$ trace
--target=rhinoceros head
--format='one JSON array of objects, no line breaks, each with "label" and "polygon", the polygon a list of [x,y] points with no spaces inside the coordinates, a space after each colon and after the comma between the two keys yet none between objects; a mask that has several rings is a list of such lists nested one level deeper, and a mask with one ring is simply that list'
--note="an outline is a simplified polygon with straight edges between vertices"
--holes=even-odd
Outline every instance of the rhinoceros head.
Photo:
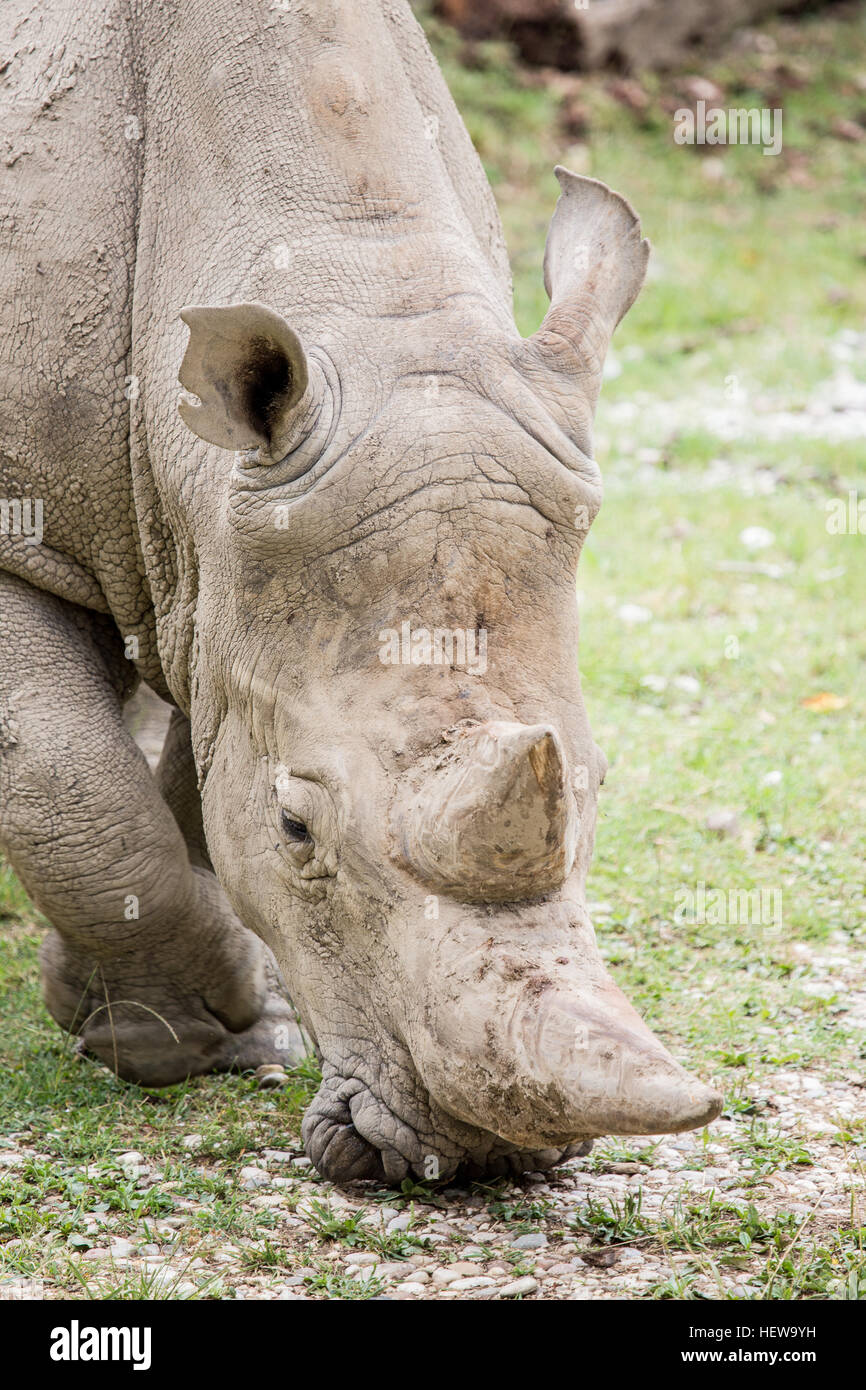
[{"label": "rhinoceros head", "polygon": [[305,345],[279,313],[259,304],[186,310],[190,339],[180,381],[199,401],[182,407],[186,423],[208,443],[239,451],[218,533],[202,539],[191,711],[209,846],[215,868],[242,918],[271,944],[323,1064],[323,1083],[303,1122],[307,1150],[321,1172],[335,1178],[537,1169],[601,1133],[652,1133],[698,1127],[719,1112],[719,1097],[686,1074],[649,1031],[604,970],[583,898],[605,758],[592,740],[579,687],[575,569],[602,492],[589,438],[607,340],[642,283],[647,250],[630,207],[603,186],[561,172],[562,191],[544,263],[552,306],[539,332],[525,342],[467,297],[380,329],[381,343],[365,343],[362,392],[350,342]]}]

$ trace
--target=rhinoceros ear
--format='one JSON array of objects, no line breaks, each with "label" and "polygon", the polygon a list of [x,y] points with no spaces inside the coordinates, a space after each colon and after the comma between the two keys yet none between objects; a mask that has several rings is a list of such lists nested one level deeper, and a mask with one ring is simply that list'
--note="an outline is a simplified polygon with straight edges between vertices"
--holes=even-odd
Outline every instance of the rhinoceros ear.
[{"label": "rhinoceros ear", "polygon": [[194,306],[181,309],[180,317],[190,328],[189,343],[178,374],[182,388],[200,398],[199,406],[182,399],[178,410],[185,424],[203,440],[233,451],[259,448],[268,460],[281,457],[281,445],[290,431],[292,419],[310,384],[307,357],[299,337],[278,313],[256,302],[225,306]]},{"label": "rhinoceros ear", "polygon": [[639,219],[628,202],[600,181],[575,175],[559,165],[555,171],[562,190],[550,225],[544,259],[544,282],[552,304],[538,331],[526,343],[531,354],[557,372],[575,377],[591,407],[595,405],[601,384],[603,364],[614,329],[635,300],[643,282],[649,254],[649,242],[641,239]]}]

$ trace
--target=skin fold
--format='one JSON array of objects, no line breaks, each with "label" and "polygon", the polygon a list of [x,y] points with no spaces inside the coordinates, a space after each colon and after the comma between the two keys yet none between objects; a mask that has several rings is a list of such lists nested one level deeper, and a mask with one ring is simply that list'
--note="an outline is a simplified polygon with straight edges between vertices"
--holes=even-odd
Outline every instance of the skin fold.
[{"label": "skin fold", "polygon": [[[592,739],[580,689],[575,571],[602,495],[590,432],[606,347],[642,283],[648,250],[631,207],[602,184],[563,171],[542,269],[552,306],[538,332],[524,341],[514,326],[507,258],[490,188],[420,30],[404,0],[29,4],[14,0],[3,9],[5,167],[0,235],[0,282],[9,287],[0,324],[0,497],[43,501],[42,543],[6,527],[0,535],[0,838],[5,853],[53,928],[42,954],[45,1001],[59,1024],[127,1079],[159,1086],[208,1069],[295,1060],[303,1046],[296,1014],[322,1059],[323,1083],[304,1120],[304,1143],[320,1171],[336,1179],[517,1171],[547,1167],[602,1133],[660,1133],[707,1123],[721,1102],[667,1055],[604,971],[583,896],[605,759]],[[175,707],[168,740],[155,778],[124,728],[121,709],[141,679]]]}]

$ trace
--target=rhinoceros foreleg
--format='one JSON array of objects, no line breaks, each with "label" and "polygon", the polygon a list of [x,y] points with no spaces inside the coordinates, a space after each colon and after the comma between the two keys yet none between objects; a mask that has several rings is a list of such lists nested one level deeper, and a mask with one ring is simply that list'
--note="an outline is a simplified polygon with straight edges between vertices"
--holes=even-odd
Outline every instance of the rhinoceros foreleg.
[{"label": "rhinoceros foreleg", "polygon": [[160,793],[171,811],[184,837],[190,861],[194,866],[211,869],[203,827],[201,802],[191,744],[189,720],[176,708],[172,713],[155,776]]},{"label": "rhinoceros foreleg", "polygon": [[0,573],[0,844],[36,903],[53,926],[42,952],[44,997],[49,1010],[63,1028],[80,1036],[85,1048],[127,1079],[157,1086],[212,1069],[294,1059],[300,1049],[300,1037],[269,952],[237,919],[212,873],[192,863],[183,834],[120,717],[127,667],[109,621]]}]

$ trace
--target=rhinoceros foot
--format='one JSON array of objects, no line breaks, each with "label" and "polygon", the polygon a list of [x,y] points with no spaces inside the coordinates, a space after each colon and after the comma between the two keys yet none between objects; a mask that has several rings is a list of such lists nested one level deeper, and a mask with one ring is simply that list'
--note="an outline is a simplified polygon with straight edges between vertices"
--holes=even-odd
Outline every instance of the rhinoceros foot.
[{"label": "rhinoceros foot", "polygon": [[77,1036],[77,1053],[108,1065],[120,1078],[146,1086],[162,1087],[210,1071],[246,1070],[270,1063],[294,1066],[308,1050],[271,951],[249,935],[253,959],[237,980],[234,994],[209,1001],[185,975],[170,975],[139,957],[102,964],[72,950],[57,932],[46,937],[42,952],[44,997],[50,1012],[63,1028]]}]

